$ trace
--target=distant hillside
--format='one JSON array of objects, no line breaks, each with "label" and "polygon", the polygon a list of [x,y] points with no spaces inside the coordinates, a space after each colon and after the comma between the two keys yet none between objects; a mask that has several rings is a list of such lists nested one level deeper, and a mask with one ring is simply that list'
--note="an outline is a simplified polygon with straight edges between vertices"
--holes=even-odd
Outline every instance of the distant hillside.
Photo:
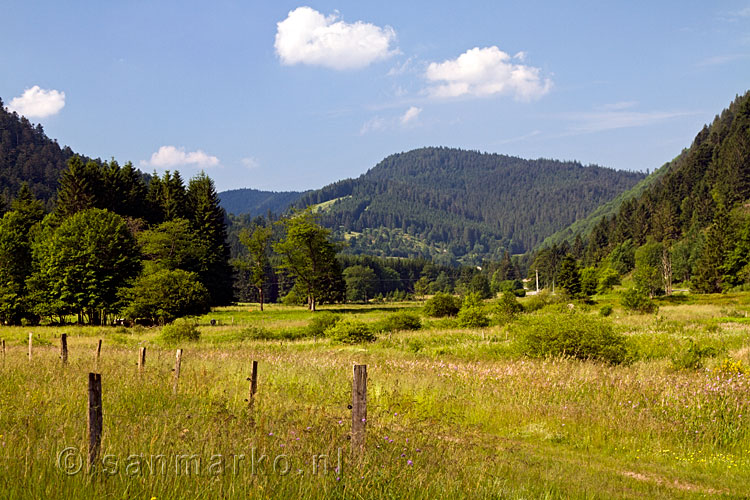
[{"label": "distant hillside", "polygon": [[[616,247],[623,244],[642,245],[649,240],[664,242],[686,258],[679,264],[685,270],[680,273],[680,279],[686,279],[699,270],[704,270],[708,263],[697,260],[713,244],[718,247],[713,264],[725,266],[724,271],[729,269],[727,250],[741,235],[733,235],[732,231],[743,224],[742,218],[750,205],[750,91],[738,97],[707,126],[698,133],[690,147],[668,165],[667,171],[639,196],[625,201],[613,215],[603,219],[593,227],[588,240],[587,254],[590,260],[599,260],[605,257]],[[745,250],[738,250],[737,262],[741,261]],[[721,232],[722,242],[717,236]]]},{"label": "distant hillside", "polygon": [[68,147],[61,148],[56,141],[47,137],[41,125],[35,126],[24,117],[8,112],[0,98],[0,192],[6,200],[14,197],[23,182],[27,182],[36,196],[45,201],[51,201],[55,196],[59,178],[66,165],[67,159],[76,154]]},{"label": "distant hillside", "polygon": [[586,217],[576,221],[569,226],[544,239],[538,247],[541,248],[553,245],[559,245],[565,242],[572,243],[577,236],[586,237],[597,224],[604,218],[616,214],[622,204],[627,201],[638,197],[647,189],[656,183],[663,176],[668,172],[671,167],[679,158],[679,157],[657,169],[630,189],[620,194],[613,199],[603,204]]},{"label": "distant hillside", "polygon": [[602,204],[631,188],[644,178],[645,174],[546,159],[528,160],[509,156],[446,148],[424,148],[390,156],[358,178],[344,180],[305,194],[294,204],[298,206],[317,205],[322,217],[322,223],[347,239],[350,253],[439,258],[467,263],[478,262],[485,258],[499,258],[506,249],[516,254],[530,250],[548,236],[578,220],[584,218]]},{"label": "distant hillside", "polygon": [[264,215],[269,211],[276,214],[280,214],[286,211],[288,207],[300,198],[303,193],[299,192],[281,192],[263,191],[246,188],[242,189],[229,190],[219,193],[221,206],[225,209],[227,213],[238,215],[248,215],[253,216]]}]

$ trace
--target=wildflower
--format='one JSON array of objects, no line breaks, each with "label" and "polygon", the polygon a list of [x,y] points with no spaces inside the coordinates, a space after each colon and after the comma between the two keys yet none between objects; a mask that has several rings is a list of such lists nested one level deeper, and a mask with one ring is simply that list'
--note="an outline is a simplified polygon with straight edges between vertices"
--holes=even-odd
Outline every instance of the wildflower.
[{"label": "wildflower", "polygon": [[407,463],[408,466],[413,466],[413,464],[412,460],[408,460]]}]

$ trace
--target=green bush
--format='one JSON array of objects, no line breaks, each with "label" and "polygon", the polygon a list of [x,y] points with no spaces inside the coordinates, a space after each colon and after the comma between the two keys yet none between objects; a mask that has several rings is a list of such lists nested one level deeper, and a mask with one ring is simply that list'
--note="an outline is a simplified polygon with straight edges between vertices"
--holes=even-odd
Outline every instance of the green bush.
[{"label": "green bush", "polygon": [[536,311],[552,304],[560,303],[562,297],[560,293],[554,295],[545,289],[532,296],[525,302],[524,307],[526,311],[531,312]]},{"label": "green bush", "polygon": [[126,289],[123,293],[125,301],[128,305],[123,312],[123,316],[131,320],[143,319],[153,324],[157,323],[162,324],[168,323],[181,316],[203,314],[209,311],[210,297],[208,290],[201,282],[197,274],[179,269],[171,270],[165,268],[152,273],[139,276],[132,287]]},{"label": "green bush", "polygon": [[460,311],[461,304],[459,299],[447,293],[438,292],[434,296],[427,300],[424,307],[424,311],[427,316],[436,317],[454,316]]},{"label": "green bush", "polygon": [[612,306],[608,305],[603,305],[605,306],[602,306],[599,312],[600,316],[606,317],[610,316],[612,314],[613,310]]},{"label": "green bush", "polygon": [[341,320],[341,316],[330,312],[319,312],[314,314],[312,319],[306,328],[306,333],[310,336],[316,337],[325,335],[326,330]]},{"label": "green bush", "polygon": [[705,358],[711,358],[717,356],[719,352],[715,347],[706,345],[701,345],[689,338],[689,344],[687,348],[680,351],[672,357],[672,368],[679,370],[697,370],[703,368]]},{"label": "green bush", "polygon": [[420,316],[415,313],[407,312],[399,312],[388,316],[375,324],[375,330],[385,332],[404,331],[419,330],[422,326],[422,322]]},{"label": "green bush", "polygon": [[351,318],[346,318],[339,321],[325,331],[325,335],[336,342],[351,344],[376,341],[375,336],[368,325],[358,320]]},{"label": "green bush", "polygon": [[627,310],[644,314],[654,313],[658,312],[658,305],[653,300],[649,298],[647,294],[639,289],[635,288],[631,288],[622,292],[621,301],[621,305]]},{"label": "green bush", "polygon": [[197,328],[196,323],[193,319],[185,318],[179,318],[172,323],[164,326],[162,329],[160,338],[163,342],[171,344],[188,341],[198,341],[200,338],[200,332]]},{"label": "green bush", "polygon": [[529,315],[512,324],[509,331],[516,340],[516,348],[524,355],[536,358],[543,358],[551,356],[569,357],[586,360],[590,359],[605,361],[612,364],[619,364],[627,359],[626,337],[614,331],[609,321],[577,312],[566,313],[549,313]]},{"label": "green bush", "polygon": [[457,317],[458,325],[465,328],[479,328],[488,326],[490,322],[479,294],[477,293],[470,293],[465,297],[461,308],[458,313]]}]

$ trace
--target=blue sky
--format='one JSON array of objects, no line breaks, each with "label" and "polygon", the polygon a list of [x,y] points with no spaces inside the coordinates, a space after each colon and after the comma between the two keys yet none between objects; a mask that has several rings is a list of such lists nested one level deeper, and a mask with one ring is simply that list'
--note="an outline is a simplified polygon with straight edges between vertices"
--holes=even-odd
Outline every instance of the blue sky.
[{"label": "blue sky", "polygon": [[203,169],[215,179],[218,190],[246,187],[277,190],[317,188],[341,178],[358,176],[389,154],[424,146],[448,146],[536,158],[556,158],[632,170],[654,169],[672,158],[737,95],[750,89],[750,1],[572,2],[441,1],[379,2],[134,1],[106,2],[10,1],[4,2],[0,46],[0,96],[6,105],[42,125],[50,136],[86,155],[132,163],[147,172],[179,169],[186,178]]}]

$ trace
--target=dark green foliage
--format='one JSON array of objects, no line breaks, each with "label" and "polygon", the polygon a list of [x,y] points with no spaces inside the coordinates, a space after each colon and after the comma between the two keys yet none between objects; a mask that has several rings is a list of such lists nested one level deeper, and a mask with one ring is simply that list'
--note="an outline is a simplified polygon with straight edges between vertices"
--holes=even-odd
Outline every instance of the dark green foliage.
[{"label": "dark green foliage", "polygon": [[306,331],[308,335],[314,337],[323,336],[327,330],[341,320],[343,316],[329,312],[322,312],[315,315],[307,326]]},{"label": "dark green foliage", "polygon": [[630,288],[623,291],[621,297],[621,304],[626,310],[645,314],[649,314],[658,312],[658,305],[648,296],[647,292],[638,288]]},{"label": "dark green foliage", "polygon": [[202,172],[190,180],[186,196],[186,208],[195,236],[206,250],[199,263],[198,272],[202,282],[209,291],[212,305],[224,305],[230,303],[233,297],[232,276],[233,271],[229,263],[230,253],[228,245],[224,210],[220,207],[218,196],[215,190],[213,181]]},{"label": "dark green foliage", "polygon": [[578,267],[578,263],[572,255],[569,254],[564,257],[560,266],[560,270],[558,278],[558,286],[569,294],[573,298],[579,298],[582,294],[581,274]]},{"label": "dark green foliage", "polygon": [[200,315],[209,312],[210,296],[196,274],[179,269],[161,269],[150,274],[141,275],[135,282],[132,288],[127,289],[123,295],[127,305],[122,314],[127,318],[133,320],[145,320],[151,323],[168,323],[179,317],[189,315]]},{"label": "dark green foliage", "polygon": [[382,332],[408,331],[419,330],[422,326],[421,318],[417,314],[409,312],[399,312],[390,315],[374,324],[374,330]]},{"label": "dark green foliage", "polygon": [[651,241],[638,248],[635,255],[636,266],[633,275],[634,280],[637,288],[645,293],[650,297],[658,295],[663,295],[665,291],[662,267],[662,262],[663,244],[656,242]]},{"label": "dark green foliage", "polygon": [[586,268],[582,269],[580,274],[581,278],[581,292],[584,297],[589,297],[597,293],[597,290],[599,282],[599,278],[598,273],[596,269],[591,267]]},{"label": "dark green foliage", "polygon": [[427,316],[434,317],[454,316],[460,311],[461,303],[459,299],[450,294],[439,292],[425,302],[424,311]]},{"label": "dark green foliage", "polygon": [[610,322],[583,313],[570,312],[562,313],[533,314],[525,316],[510,326],[510,332],[516,340],[518,350],[524,355],[535,358],[558,357],[567,357],[585,360],[597,360],[615,364],[623,363],[627,357],[626,336],[615,332]]},{"label": "dark green foliage", "polygon": [[599,314],[604,317],[608,317],[612,314],[613,310],[612,306],[609,305],[605,305],[600,308]]},{"label": "dark green foliage", "polygon": [[343,273],[346,284],[346,297],[348,302],[366,302],[374,296],[378,288],[377,283],[377,277],[373,269],[365,266],[355,265],[345,269]]},{"label": "dark green foliage", "polygon": [[56,229],[48,225],[37,233],[32,246],[34,261],[34,273],[28,282],[34,297],[36,312],[42,316],[76,314],[79,321],[100,324],[119,309],[119,291],[140,271],[140,261],[135,242],[122,217],[106,210],[93,208],[79,212],[67,219]]},{"label": "dark green foliage", "polygon": [[238,258],[234,260],[234,264],[238,269],[246,271],[249,283],[257,290],[260,308],[263,312],[265,295],[264,291],[266,286],[271,269],[270,258],[270,248],[273,232],[272,228],[263,226],[256,226],[252,230],[248,229],[243,230],[240,234],[240,240],[247,250],[248,255],[244,258]]},{"label": "dark green foliage", "polygon": [[325,331],[325,335],[335,342],[350,344],[369,342],[376,340],[376,338],[369,326],[362,322],[352,318],[346,318],[337,322]]},{"label": "dark green foliage", "polygon": [[137,234],[137,239],[141,253],[155,267],[171,270],[180,269],[197,272],[208,250],[192,229],[189,221],[185,219],[175,219],[152,227]]},{"label": "dark green foliage", "polygon": [[545,237],[573,222],[642,179],[643,173],[621,172],[594,166],[584,167],[577,163],[542,159],[533,160],[445,148],[424,148],[387,157],[359,178],[344,180],[304,195],[296,204],[301,207],[337,200],[323,211],[321,224],[338,231],[362,233],[350,239],[347,252],[408,257],[432,257],[479,264],[483,258],[493,257],[499,261],[506,249],[516,253],[531,249]]},{"label": "dark green foliage", "polygon": [[496,319],[501,325],[509,322],[516,318],[519,314],[523,312],[524,308],[522,304],[518,302],[514,293],[510,291],[505,291],[498,301],[494,309]]},{"label": "dark green foliage", "polygon": [[619,285],[621,282],[621,277],[617,271],[608,267],[606,267],[600,270],[597,288],[597,293],[604,293],[612,289],[615,285]]},{"label": "dark green foliage", "polygon": [[197,328],[195,321],[188,318],[182,318],[175,320],[173,323],[163,326],[160,337],[161,341],[168,344],[175,344],[183,342],[194,342],[200,340],[200,332]]}]

